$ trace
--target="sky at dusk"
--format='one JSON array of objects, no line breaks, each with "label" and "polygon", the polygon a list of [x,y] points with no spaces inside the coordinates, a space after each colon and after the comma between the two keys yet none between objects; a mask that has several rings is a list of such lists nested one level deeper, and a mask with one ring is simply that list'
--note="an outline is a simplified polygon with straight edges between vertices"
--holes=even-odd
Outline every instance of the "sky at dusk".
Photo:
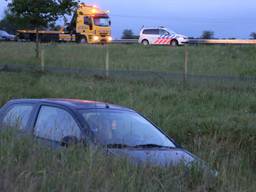
[{"label": "sky at dusk", "polygon": [[[124,29],[132,29],[136,35],[138,34],[142,26],[166,26],[179,33],[189,36],[199,37],[203,30],[211,30],[215,32],[215,37],[224,38],[248,38],[250,33],[256,31],[256,0],[176,0],[131,0],[127,1],[121,0],[93,0],[83,1],[82,2],[96,5],[105,10],[110,10],[110,14],[112,21],[113,35],[116,39],[120,37]],[[0,16],[2,19],[7,4],[4,0],[0,0]]]}]

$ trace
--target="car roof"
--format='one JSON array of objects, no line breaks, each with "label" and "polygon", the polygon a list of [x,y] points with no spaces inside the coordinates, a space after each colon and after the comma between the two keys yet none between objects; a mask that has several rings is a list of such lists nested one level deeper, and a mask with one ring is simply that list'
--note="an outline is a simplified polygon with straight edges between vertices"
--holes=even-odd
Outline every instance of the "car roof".
[{"label": "car roof", "polygon": [[135,111],[131,109],[124,107],[106,102],[97,101],[89,100],[73,99],[55,98],[46,98],[44,99],[14,99],[9,101],[8,103],[37,103],[48,104],[59,105],[74,109],[78,110],[83,109],[105,109],[103,108],[120,110],[131,111]]},{"label": "car roof", "polygon": [[168,28],[160,26],[161,27],[143,27],[142,30],[149,29],[161,29],[168,30]]}]

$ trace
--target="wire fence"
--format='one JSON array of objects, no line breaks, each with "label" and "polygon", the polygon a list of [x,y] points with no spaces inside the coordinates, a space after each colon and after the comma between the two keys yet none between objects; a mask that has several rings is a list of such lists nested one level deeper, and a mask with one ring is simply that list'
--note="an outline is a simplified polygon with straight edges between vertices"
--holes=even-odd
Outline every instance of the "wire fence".
[{"label": "wire fence", "polygon": [[5,48],[4,53],[0,53],[0,71],[7,72],[34,72],[58,74],[79,75],[87,77],[94,77],[104,79],[119,79],[139,81],[146,81],[166,83],[175,82],[184,84],[205,85],[212,84],[216,85],[247,86],[254,86],[256,82],[256,68],[254,64],[256,60],[254,55],[255,46],[232,46],[227,47],[219,46],[186,46],[177,48],[165,47],[146,47],[135,45],[92,46],[88,45],[60,44],[45,44],[41,45],[41,52],[39,61],[33,55],[33,44],[16,43],[14,44],[2,44]]},{"label": "wire fence", "polygon": [[136,81],[159,82],[169,84],[167,83],[173,82],[189,84],[194,85],[206,85],[211,84],[218,85],[216,84],[222,85],[241,86],[241,85],[245,86],[249,86],[256,85],[256,77],[254,76],[241,77],[237,76],[222,76],[202,75],[198,75],[186,74],[186,78],[184,78],[184,73],[159,72],[155,71],[150,71],[118,70],[108,70],[108,71],[100,69],[90,69],[69,67],[47,66],[43,69],[39,66],[33,65],[11,64],[5,64],[7,65],[0,64],[0,72],[22,72],[50,74],[76,75],[87,77],[93,77],[101,79],[108,79]]}]

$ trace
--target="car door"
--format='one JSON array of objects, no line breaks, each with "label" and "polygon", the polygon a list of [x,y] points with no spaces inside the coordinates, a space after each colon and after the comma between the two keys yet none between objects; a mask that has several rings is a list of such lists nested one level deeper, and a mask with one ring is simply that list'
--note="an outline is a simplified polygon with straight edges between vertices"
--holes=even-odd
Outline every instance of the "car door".
[{"label": "car door", "polygon": [[75,141],[79,142],[81,139],[81,130],[77,122],[74,118],[69,111],[63,108],[54,106],[42,105],[39,110],[39,112],[37,116],[34,128],[34,135],[43,143],[50,146],[55,147],[65,145],[64,141],[65,142],[70,141],[67,139],[73,139],[73,141]]},{"label": "car door", "polygon": [[172,40],[171,36],[169,32],[163,29],[160,29],[159,34],[159,38],[157,42],[156,43],[161,45],[165,45],[170,44],[171,40]]},{"label": "car door", "polygon": [[147,39],[149,42],[149,44],[155,44],[155,41],[158,39],[159,35],[159,29],[145,29],[144,32],[143,32],[146,38],[144,39]]}]

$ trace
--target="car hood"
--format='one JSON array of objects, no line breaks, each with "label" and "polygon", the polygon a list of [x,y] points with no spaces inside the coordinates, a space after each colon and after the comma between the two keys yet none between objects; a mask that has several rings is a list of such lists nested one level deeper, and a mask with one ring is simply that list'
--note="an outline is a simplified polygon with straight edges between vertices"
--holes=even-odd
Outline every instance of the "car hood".
[{"label": "car hood", "polygon": [[145,148],[140,149],[134,148],[125,148],[123,149],[108,149],[108,152],[112,154],[117,156],[129,158],[130,159],[137,163],[148,163],[152,165],[161,166],[176,166],[180,164],[184,164],[187,166],[194,162],[198,161],[200,159],[195,156],[187,151],[183,149],[177,148],[151,148],[143,149]]},{"label": "car hood", "polygon": [[181,38],[188,39],[188,37],[184,35],[180,34],[176,34],[177,38]]}]

